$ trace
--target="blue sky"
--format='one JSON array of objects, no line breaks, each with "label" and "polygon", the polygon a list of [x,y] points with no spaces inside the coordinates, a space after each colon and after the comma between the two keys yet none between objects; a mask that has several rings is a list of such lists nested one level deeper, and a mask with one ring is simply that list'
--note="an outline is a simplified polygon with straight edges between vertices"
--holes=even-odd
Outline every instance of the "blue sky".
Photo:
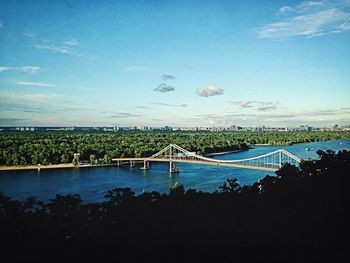
[{"label": "blue sky", "polygon": [[184,126],[225,126],[232,125],[255,126],[293,126],[305,124],[316,126],[343,125],[350,124],[350,0],[325,1],[121,1],[14,1],[0,0],[0,126],[58,126],[62,125],[91,126],[111,125]]}]

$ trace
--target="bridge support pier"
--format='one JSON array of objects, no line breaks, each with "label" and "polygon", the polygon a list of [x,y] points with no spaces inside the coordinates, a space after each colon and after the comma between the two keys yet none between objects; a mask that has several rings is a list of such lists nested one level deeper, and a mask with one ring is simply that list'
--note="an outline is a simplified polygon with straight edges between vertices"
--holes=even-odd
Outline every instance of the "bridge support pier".
[{"label": "bridge support pier", "polygon": [[144,163],[143,167],[140,168],[143,170],[148,170],[149,168],[149,162],[145,160]]},{"label": "bridge support pier", "polygon": [[169,173],[173,173],[173,164],[170,160],[169,165]]},{"label": "bridge support pier", "polygon": [[173,173],[178,173],[179,171],[176,166],[175,163],[174,164],[171,160],[169,163],[169,172],[171,176]]},{"label": "bridge support pier", "polygon": [[134,167],[135,163],[134,161],[130,161],[130,168]]}]

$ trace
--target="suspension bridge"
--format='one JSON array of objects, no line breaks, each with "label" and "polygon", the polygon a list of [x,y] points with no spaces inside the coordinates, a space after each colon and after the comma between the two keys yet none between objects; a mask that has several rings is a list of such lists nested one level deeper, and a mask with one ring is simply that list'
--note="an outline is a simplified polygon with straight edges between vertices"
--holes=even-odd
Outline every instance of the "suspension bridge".
[{"label": "suspension bridge", "polygon": [[175,144],[171,144],[149,157],[139,158],[113,158],[112,161],[117,163],[118,166],[128,164],[132,167],[137,163],[143,163],[143,167],[140,169],[149,169],[150,165],[150,162],[169,162],[169,172],[172,173],[177,172],[175,164],[178,163],[189,163],[210,165],[223,166],[252,169],[271,171],[275,171],[281,168],[284,163],[289,163],[298,166],[301,161],[301,159],[285,150],[281,149],[265,154],[250,158],[235,160],[222,160],[205,157],[189,151]]}]

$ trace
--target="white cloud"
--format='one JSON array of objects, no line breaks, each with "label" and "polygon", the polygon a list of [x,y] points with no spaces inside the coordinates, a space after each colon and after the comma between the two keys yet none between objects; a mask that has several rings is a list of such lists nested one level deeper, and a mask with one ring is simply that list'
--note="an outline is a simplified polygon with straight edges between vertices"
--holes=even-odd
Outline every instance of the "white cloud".
[{"label": "white cloud", "polygon": [[283,13],[292,12],[294,9],[292,7],[288,6],[283,6],[279,9],[279,13]]},{"label": "white cloud", "polygon": [[9,67],[3,66],[1,67],[0,68],[0,73],[7,71],[20,71],[28,73],[37,73],[43,69],[40,67],[34,66],[30,66],[14,67]]},{"label": "white cloud", "polygon": [[280,13],[288,13],[287,17],[276,22],[265,25],[258,30],[258,37],[262,38],[283,39],[297,36],[312,37],[333,33],[339,33],[350,29],[350,11],[349,13],[350,2],[344,0],[340,1],[329,1],[324,0],[320,1],[306,1],[294,7],[289,7],[285,6],[280,8]]},{"label": "white cloud", "polygon": [[46,49],[57,53],[70,54],[71,54],[71,49],[69,47],[65,46],[59,46],[55,44],[51,44],[47,45],[38,44],[38,45],[33,46],[38,49]]},{"label": "white cloud", "polygon": [[196,91],[197,94],[202,97],[207,97],[211,96],[220,95],[224,93],[224,91],[220,88],[213,85],[209,85],[208,87],[201,88],[197,88]]},{"label": "white cloud", "polygon": [[15,83],[18,85],[27,86],[45,87],[54,87],[55,85],[47,83],[37,82],[31,82],[23,81],[19,81]]},{"label": "white cloud", "polygon": [[70,39],[72,40],[68,40],[64,42],[64,45],[72,46],[76,46],[80,44],[79,43],[76,39]]}]

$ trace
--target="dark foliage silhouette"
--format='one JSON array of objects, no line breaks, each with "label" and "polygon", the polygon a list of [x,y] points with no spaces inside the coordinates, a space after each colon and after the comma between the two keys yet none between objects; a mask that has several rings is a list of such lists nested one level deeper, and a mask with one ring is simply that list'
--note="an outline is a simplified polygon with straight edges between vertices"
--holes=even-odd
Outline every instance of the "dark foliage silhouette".
[{"label": "dark foliage silhouette", "polygon": [[129,262],[139,260],[146,262],[173,262],[210,260],[229,262],[256,261],[279,262],[344,262],[348,253],[347,232],[349,228],[348,214],[350,194],[349,187],[350,152],[319,151],[320,160],[306,161],[297,167],[286,164],[273,176],[268,176],[250,186],[241,187],[236,179],[229,179],[215,193],[207,193],[191,189],[185,190],[183,186],[178,184],[171,188],[168,195],[155,192],[144,192],[138,196],[129,188],[117,188],[107,192],[105,202],[84,204],[78,195],[57,196],[48,203],[44,203],[31,197],[22,202],[13,200],[0,193],[0,236],[3,257],[9,256],[13,261],[91,260],[101,261],[107,258],[112,258],[113,262]]}]

